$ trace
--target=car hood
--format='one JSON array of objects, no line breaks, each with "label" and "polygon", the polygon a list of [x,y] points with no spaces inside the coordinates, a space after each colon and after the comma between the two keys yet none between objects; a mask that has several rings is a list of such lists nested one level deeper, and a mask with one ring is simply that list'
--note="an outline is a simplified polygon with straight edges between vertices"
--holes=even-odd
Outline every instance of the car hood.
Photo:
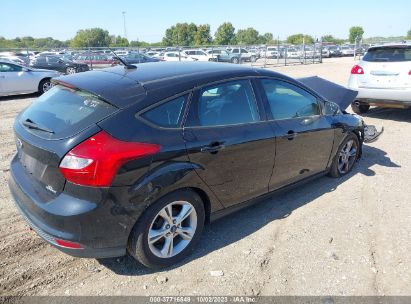
[{"label": "car hood", "polygon": [[316,76],[311,77],[299,78],[298,81],[299,81],[314,91],[321,96],[326,100],[334,102],[339,105],[341,110],[345,110],[355,99],[358,93],[357,91],[351,90],[345,87]]}]

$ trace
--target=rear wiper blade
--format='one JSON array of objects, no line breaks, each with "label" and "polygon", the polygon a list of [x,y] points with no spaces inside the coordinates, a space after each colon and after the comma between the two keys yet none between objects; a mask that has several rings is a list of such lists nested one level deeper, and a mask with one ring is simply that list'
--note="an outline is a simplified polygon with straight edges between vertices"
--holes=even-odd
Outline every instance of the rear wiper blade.
[{"label": "rear wiper blade", "polygon": [[31,129],[33,129],[46,132],[53,134],[55,132],[45,127],[41,126],[34,122],[30,119],[26,119],[26,120],[22,122],[23,125]]}]

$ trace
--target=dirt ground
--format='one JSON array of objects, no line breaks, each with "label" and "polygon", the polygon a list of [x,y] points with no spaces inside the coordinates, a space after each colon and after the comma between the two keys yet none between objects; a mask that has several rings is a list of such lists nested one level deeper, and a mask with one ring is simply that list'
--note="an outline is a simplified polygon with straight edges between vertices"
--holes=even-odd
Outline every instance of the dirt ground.
[{"label": "dirt ground", "polygon": [[[9,162],[15,150],[12,128],[14,116],[34,100],[35,96],[0,98],[0,295],[411,295],[411,110],[373,108],[365,117],[367,123],[385,127],[385,132],[379,141],[364,147],[364,154],[352,173],[341,179],[321,178],[288,193],[278,194],[271,199],[215,222],[206,228],[199,246],[192,257],[174,268],[159,272],[148,271],[128,257],[100,260],[74,258],[59,252],[31,232],[15,208],[7,185]],[[317,75],[344,85],[354,62],[352,58],[327,59],[323,64],[281,67],[274,69],[294,77]]]}]

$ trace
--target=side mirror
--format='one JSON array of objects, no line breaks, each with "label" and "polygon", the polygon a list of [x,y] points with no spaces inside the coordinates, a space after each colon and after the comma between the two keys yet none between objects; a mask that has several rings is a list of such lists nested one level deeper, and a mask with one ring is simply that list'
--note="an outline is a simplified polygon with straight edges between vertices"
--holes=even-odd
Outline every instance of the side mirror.
[{"label": "side mirror", "polygon": [[329,101],[325,101],[325,114],[327,115],[331,115],[335,116],[336,115],[341,114],[341,112],[340,108],[336,103]]}]

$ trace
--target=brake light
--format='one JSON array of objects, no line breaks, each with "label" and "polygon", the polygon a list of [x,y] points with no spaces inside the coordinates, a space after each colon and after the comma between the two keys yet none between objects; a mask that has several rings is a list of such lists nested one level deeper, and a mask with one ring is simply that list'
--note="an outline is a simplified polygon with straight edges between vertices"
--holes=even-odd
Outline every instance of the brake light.
[{"label": "brake light", "polygon": [[69,181],[77,184],[89,186],[101,186],[105,187],[110,186],[115,175],[119,168],[127,161],[154,154],[160,151],[160,146],[155,144],[132,142],[127,142],[116,139],[104,131],[100,132],[89,138],[75,147],[65,155],[60,164],[59,168],[64,177]]},{"label": "brake light", "polygon": [[411,69],[408,73],[408,75],[411,75]]},{"label": "brake light", "polygon": [[364,74],[364,70],[361,66],[357,65],[356,65],[352,68],[351,73],[351,74],[360,75],[360,74]]}]

